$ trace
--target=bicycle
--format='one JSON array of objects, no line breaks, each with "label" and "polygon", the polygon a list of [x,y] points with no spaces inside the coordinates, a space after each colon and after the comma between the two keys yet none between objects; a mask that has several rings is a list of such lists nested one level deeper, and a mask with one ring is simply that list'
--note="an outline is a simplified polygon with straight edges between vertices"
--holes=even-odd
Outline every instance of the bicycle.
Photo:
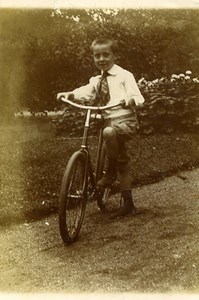
[{"label": "bicycle", "polygon": [[95,112],[95,118],[101,121],[103,120],[103,111],[114,107],[121,106],[121,102],[117,104],[100,107],[83,105],[78,104],[67,99],[63,95],[59,99],[77,108],[87,110],[86,115],[82,140],[81,144],[81,148],[73,153],[68,162],[66,167],[62,181],[59,200],[59,209],[58,213],[59,217],[59,229],[62,240],[67,244],[75,242],[79,234],[85,214],[86,204],[90,198],[96,198],[99,209],[103,211],[105,207],[105,203],[110,193],[110,188],[105,188],[103,192],[99,190],[97,183],[103,174],[105,161],[106,157],[106,153],[102,137],[103,127],[101,126],[99,134],[95,172],[91,161],[88,144],[88,134],[90,125],[90,121],[92,116],[91,112]]}]

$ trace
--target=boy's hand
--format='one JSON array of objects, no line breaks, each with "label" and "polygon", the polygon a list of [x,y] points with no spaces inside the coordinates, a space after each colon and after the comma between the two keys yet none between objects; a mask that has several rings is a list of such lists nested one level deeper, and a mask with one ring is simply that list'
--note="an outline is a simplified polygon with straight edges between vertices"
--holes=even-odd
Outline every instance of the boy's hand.
[{"label": "boy's hand", "polygon": [[74,100],[74,94],[72,93],[62,92],[57,94],[57,99],[58,101],[61,100],[62,97],[67,99],[70,100]]},{"label": "boy's hand", "polygon": [[140,107],[140,109],[144,107],[144,103],[138,103],[137,106],[138,110]]},{"label": "boy's hand", "polygon": [[128,108],[132,109],[136,107],[136,104],[134,99],[132,97],[131,99],[125,100],[121,100],[120,102],[123,108]]},{"label": "boy's hand", "polygon": [[83,100],[83,105],[88,106],[86,105],[90,105],[90,101],[86,99]]},{"label": "boy's hand", "polygon": [[56,98],[58,102],[59,101],[60,101],[62,97],[67,98],[66,94],[67,96],[67,93],[61,92],[63,93],[58,93]]},{"label": "boy's hand", "polygon": [[130,99],[128,99],[127,102],[127,107],[131,109],[135,108],[136,106],[135,100],[132,98]]},{"label": "boy's hand", "polygon": [[122,100],[120,101],[122,108],[126,108],[126,101],[124,100]]}]

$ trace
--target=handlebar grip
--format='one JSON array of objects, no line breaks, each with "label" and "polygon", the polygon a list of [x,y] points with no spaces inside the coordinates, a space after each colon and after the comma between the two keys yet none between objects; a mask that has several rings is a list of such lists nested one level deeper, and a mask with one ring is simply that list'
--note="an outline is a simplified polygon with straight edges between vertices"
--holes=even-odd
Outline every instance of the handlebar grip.
[{"label": "handlebar grip", "polygon": [[59,100],[62,101],[65,99],[65,95],[64,97],[63,95],[59,97]]},{"label": "handlebar grip", "polygon": [[62,95],[58,97],[58,95],[56,99],[58,101],[64,101],[65,97]]},{"label": "handlebar grip", "polygon": [[57,101],[71,100],[72,102],[74,99],[74,94],[73,93],[69,93],[69,94],[66,95],[68,96],[62,95],[60,95],[57,99]]}]

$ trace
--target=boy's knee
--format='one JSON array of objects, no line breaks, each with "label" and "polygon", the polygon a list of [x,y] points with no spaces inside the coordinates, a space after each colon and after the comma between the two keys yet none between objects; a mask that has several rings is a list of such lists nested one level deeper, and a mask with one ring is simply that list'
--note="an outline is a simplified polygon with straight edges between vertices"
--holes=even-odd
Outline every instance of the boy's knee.
[{"label": "boy's knee", "polygon": [[103,139],[105,140],[109,140],[111,138],[116,137],[116,132],[114,128],[110,127],[106,127],[105,129],[104,127],[103,134]]}]

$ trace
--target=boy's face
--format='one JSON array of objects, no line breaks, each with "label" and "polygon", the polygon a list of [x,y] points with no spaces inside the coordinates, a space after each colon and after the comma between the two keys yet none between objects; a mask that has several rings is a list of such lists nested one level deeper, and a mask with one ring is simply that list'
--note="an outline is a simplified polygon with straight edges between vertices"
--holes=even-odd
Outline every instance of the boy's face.
[{"label": "boy's face", "polygon": [[115,56],[111,48],[110,44],[95,44],[97,45],[93,46],[93,51],[95,65],[98,66],[96,67],[103,71],[108,71],[113,65],[115,60]]}]

